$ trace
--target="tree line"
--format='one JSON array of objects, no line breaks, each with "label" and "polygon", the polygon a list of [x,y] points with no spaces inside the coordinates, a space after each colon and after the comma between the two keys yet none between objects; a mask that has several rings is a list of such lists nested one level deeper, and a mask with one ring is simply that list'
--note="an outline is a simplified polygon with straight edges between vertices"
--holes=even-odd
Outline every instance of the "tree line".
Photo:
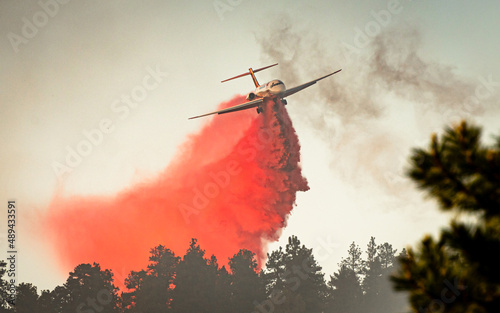
[{"label": "tree line", "polygon": [[[500,312],[500,136],[493,139],[493,144],[485,145],[481,140],[482,128],[465,123],[447,128],[441,136],[433,135],[429,147],[413,149],[407,175],[433,199],[437,200],[440,209],[456,213],[448,227],[441,230],[437,239],[426,235],[418,245],[398,254],[389,243],[376,244],[374,237],[370,238],[364,256],[360,247],[353,242],[335,272],[326,279],[311,250],[302,245],[296,236],[289,237],[287,245],[269,253],[264,269],[259,271],[254,253],[242,249],[230,259],[227,266],[220,266],[214,256],[206,257],[205,252],[193,238],[185,255],[181,258],[165,247],[160,245],[152,249],[147,268],[137,272],[131,272],[125,280],[126,290],[118,294],[111,271],[100,268],[99,264],[80,264],[70,274],[65,283],[51,291],[45,290],[38,294],[36,286],[26,283],[17,286],[17,303],[15,307],[7,304],[8,291],[4,276],[6,263],[0,261],[0,312],[105,312],[227,312],[300,313],[305,312],[342,313],[373,312],[458,313],[479,313]],[[392,287],[405,293],[393,294]]]},{"label": "tree line", "polygon": [[[115,285],[112,271],[101,268],[99,264],[80,264],[72,271],[64,284],[56,287],[52,291],[44,290],[39,294],[36,286],[24,282],[17,286],[16,305],[9,305],[3,296],[2,312],[46,312],[63,313],[120,312],[129,313],[152,312],[252,312],[266,313],[277,312],[367,312],[400,312],[405,306],[404,298],[395,294],[390,288],[389,275],[394,269],[397,258],[405,254],[396,255],[396,251],[388,242],[378,246],[372,236],[367,246],[366,258],[363,258],[361,248],[353,242],[347,252],[347,257],[341,260],[338,271],[334,273],[326,280],[321,268],[314,257],[312,249],[305,247],[296,236],[290,236],[286,245],[269,254],[265,267],[259,271],[255,254],[247,250],[241,250],[231,258],[226,266],[220,266],[215,256],[208,257],[194,238],[182,259],[169,249],[161,245],[150,250],[149,264],[146,269],[130,272],[125,281],[125,290],[120,292]],[[7,295],[6,282],[2,279],[2,296]]]}]

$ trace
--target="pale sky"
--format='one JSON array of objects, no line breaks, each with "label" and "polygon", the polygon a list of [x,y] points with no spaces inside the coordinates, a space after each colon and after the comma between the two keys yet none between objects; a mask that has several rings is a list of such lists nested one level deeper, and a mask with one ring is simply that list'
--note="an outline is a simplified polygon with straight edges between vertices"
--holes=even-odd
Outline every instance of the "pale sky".
[{"label": "pale sky", "polygon": [[[372,235],[379,243],[388,242],[399,249],[414,243],[427,233],[436,234],[450,217],[438,212],[435,202],[427,201],[402,174],[412,147],[426,145],[432,133],[465,116],[485,127],[485,138],[500,134],[499,120],[500,78],[499,1],[260,1],[230,0],[178,2],[166,1],[72,1],[54,6],[54,1],[44,0],[45,9],[36,1],[0,1],[0,115],[1,159],[0,192],[5,210],[0,216],[0,260],[7,257],[7,200],[15,199],[18,206],[18,281],[31,282],[43,289],[52,289],[65,281],[68,273],[61,273],[51,253],[52,246],[46,239],[30,235],[57,189],[65,195],[112,195],[145,179],[152,178],[167,166],[180,144],[206,121],[186,118],[213,110],[220,102],[251,91],[254,84],[245,78],[222,84],[220,80],[279,61],[279,66],[256,74],[261,83],[278,77],[290,87],[342,68],[342,72],[288,99],[288,110],[300,140],[303,175],[308,179],[311,190],[298,194],[297,203],[279,242],[268,247],[274,249],[293,234],[314,251],[327,276],[333,274],[352,240],[364,248]],[[102,120],[111,120],[113,129],[74,169],[59,181],[53,169],[54,162],[64,163],[68,146],[74,148],[84,139],[84,132],[98,127]],[[126,112],[117,110],[116,101],[139,85],[150,72],[160,73],[140,104]]]}]

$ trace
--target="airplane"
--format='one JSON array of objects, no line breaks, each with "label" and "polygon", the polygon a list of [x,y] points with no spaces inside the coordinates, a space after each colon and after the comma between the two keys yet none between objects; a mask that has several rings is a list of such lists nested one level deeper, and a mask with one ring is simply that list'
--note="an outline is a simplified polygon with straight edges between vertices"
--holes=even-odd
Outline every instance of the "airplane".
[{"label": "airplane", "polygon": [[288,89],[287,90],[282,80],[273,80],[265,84],[260,85],[257,80],[254,73],[258,72],[271,67],[278,65],[277,63],[271,65],[254,70],[250,67],[248,72],[244,73],[228,79],[221,81],[221,83],[248,75],[251,75],[256,88],[254,91],[249,93],[246,98],[249,101],[244,103],[227,108],[197,116],[191,117],[188,119],[193,119],[215,114],[224,114],[248,109],[257,107],[257,114],[263,112],[262,104],[267,100],[272,100],[276,103],[277,99],[280,99],[285,106],[287,102],[284,98],[289,96],[310,86],[323,79],[341,71],[341,69],[329,74],[316,79],[304,84]]}]

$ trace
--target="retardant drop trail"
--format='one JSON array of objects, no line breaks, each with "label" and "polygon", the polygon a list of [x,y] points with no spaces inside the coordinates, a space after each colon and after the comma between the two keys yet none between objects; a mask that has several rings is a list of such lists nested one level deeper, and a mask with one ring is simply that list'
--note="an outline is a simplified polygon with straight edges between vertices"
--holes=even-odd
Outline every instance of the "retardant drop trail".
[{"label": "retardant drop trail", "polygon": [[[67,197],[56,195],[50,204],[44,225],[46,235],[53,239],[53,243],[64,270],[70,270],[80,263],[98,262],[104,268],[112,269],[119,286],[130,271],[146,268],[150,249],[161,244],[172,250],[178,255],[183,256],[191,238],[197,238],[200,245],[209,255],[214,254],[222,266],[229,258],[243,248],[256,252],[261,263],[265,258],[268,243],[277,240],[294,205],[297,191],[308,191],[307,181],[302,175],[300,165],[300,148],[297,136],[283,104],[265,103],[264,113],[258,115],[254,110],[216,116],[207,120],[200,132],[189,136],[167,168],[152,181],[137,185],[116,195],[107,197]],[[228,102],[222,103],[219,108],[227,107],[244,101],[244,97],[238,96]]]}]

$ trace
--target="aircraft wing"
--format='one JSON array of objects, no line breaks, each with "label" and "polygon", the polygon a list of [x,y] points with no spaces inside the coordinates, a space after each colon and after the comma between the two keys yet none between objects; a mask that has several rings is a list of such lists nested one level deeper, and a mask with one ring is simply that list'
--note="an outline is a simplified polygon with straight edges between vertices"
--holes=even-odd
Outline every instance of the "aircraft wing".
[{"label": "aircraft wing", "polygon": [[188,119],[193,119],[210,115],[215,114],[222,114],[234,112],[248,109],[253,108],[259,106],[263,101],[262,97],[258,99],[254,100],[237,105],[231,107],[216,111],[197,116],[191,117]]},{"label": "aircraft wing", "polygon": [[339,69],[339,70],[309,82],[292,88],[286,90],[283,95],[282,98],[284,98],[302,90],[310,86],[315,84],[316,82],[337,73],[341,71],[341,69]]}]

